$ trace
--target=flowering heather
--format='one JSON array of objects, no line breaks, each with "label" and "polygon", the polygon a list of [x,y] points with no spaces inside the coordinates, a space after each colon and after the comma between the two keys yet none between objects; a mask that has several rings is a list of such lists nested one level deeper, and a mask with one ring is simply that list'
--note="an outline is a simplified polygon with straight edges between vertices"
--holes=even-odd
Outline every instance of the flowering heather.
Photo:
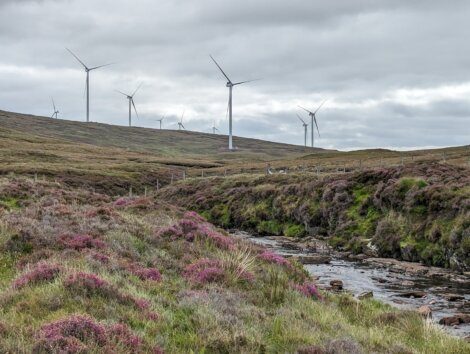
[{"label": "flowering heather", "polygon": [[109,340],[114,343],[117,343],[120,348],[130,350],[134,352],[140,349],[142,345],[142,341],[141,338],[133,334],[131,330],[126,324],[119,323],[110,326],[106,329],[106,333]]},{"label": "flowering heather", "polygon": [[37,263],[34,267],[22,275],[14,281],[13,286],[15,288],[21,288],[28,284],[33,284],[42,281],[50,281],[57,277],[61,270],[60,266],[56,264],[47,263],[47,262],[42,261]]},{"label": "flowering heather", "polygon": [[158,269],[154,268],[147,268],[141,267],[137,265],[133,265],[130,269],[131,273],[135,275],[141,279],[142,280],[149,280],[158,282],[161,281],[162,277]]},{"label": "flowering heather", "polygon": [[315,284],[311,282],[306,282],[302,284],[293,284],[293,288],[307,297],[312,297],[319,300],[323,299],[323,298],[320,293],[319,293]]},{"label": "flowering heather", "polygon": [[72,248],[70,249],[80,250],[90,248],[105,248],[106,244],[103,241],[96,239],[89,235],[84,235],[77,234],[73,235],[64,235],[60,237],[59,241],[62,246],[66,248]]},{"label": "flowering heather", "polygon": [[69,275],[68,278],[64,282],[64,286],[68,289],[75,293],[79,293],[87,295],[92,295],[97,294],[106,295],[111,293],[111,288],[110,284],[106,281],[97,276],[98,275],[83,272],[80,272]]},{"label": "flowering heather", "polygon": [[205,259],[201,259],[189,265],[185,268],[183,276],[192,282],[200,284],[208,283],[212,282],[216,282],[224,279],[225,275],[220,261],[216,260]]},{"label": "flowering heather", "polygon": [[131,199],[130,201],[129,199],[125,197],[120,197],[122,198],[119,198],[114,202],[114,206],[126,206],[131,203]]},{"label": "flowering heather", "polygon": [[272,252],[268,250],[266,250],[257,256],[258,258],[268,262],[278,264],[280,265],[291,266],[291,264],[287,259],[282,256]]},{"label": "flowering heather", "polygon": [[35,353],[51,352],[72,353],[82,352],[86,347],[85,343],[91,343],[103,346],[107,343],[106,328],[100,324],[94,321],[94,319],[85,315],[71,315],[71,316],[43,325],[39,331],[38,336],[38,341],[33,349]]},{"label": "flowering heather", "polygon": [[101,263],[105,264],[109,263],[109,261],[110,257],[104,254],[99,252],[91,251],[90,255],[92,259],[93,259],[100,262]]}]

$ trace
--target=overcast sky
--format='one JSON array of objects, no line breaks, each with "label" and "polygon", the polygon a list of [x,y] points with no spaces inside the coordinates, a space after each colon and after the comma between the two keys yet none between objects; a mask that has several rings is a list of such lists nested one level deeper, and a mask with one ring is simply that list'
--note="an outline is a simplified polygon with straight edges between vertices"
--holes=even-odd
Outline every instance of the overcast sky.
[{"label": "overcast sky", "polygon": [[71,48],[89,67],[113,62],[117,64],[91,72],[91,121],[127,125],[127,100],[113,90],[132,92],[142,82],[142,87],[134,98],[139,114],[134,125],[157,128],[160,116],[165,115],[164,128],[176,128],[177,117],[186,109],[184,122],[187,129],[209,132],[213,121],[223,134],[228,131],[226,81],[210,59],[209,54],[213,55],[234,82],[262,77],[262,80],[235,87],[233,109],[235,135],[303,145],[303,128],[295,114],[306,116],[297,106],[314,109],[325,99],[329,99],[317,115],[321,137],[314,142],[316,146],[340,149],[375,147],[407,148],[464,145],[470,142],[470,1],[406,0],[288,0],[185,0],[0,0],[0,109],[46,116],[52,114],[51,95],[55,100],[62,119],[85,120],[85,72],[64,47]]}]

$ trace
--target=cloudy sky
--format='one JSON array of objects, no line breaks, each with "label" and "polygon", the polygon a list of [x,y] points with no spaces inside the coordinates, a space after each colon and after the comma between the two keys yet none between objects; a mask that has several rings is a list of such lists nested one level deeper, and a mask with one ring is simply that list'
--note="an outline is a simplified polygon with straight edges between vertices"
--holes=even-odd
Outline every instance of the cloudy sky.
[{"label": "cloudy sky", "polygon": [[408,148],[462,145],[470,143],[470,1],[408,0],[239,0],[235,1],[215,0],[0,0],[0,109],[42,115],[52,115],[51,95],[55,100],[62,118],[85,121],[85,72],[64,47],[71,48],[89,67],[113,62],[117,64],[91,72],[91,121],[127,125],[127,100],[113,90],[131,92],[142,82],[142,87],[134,98],[140,115],[134,124],[147,127],[157,127],[160,116],[165,115],[164,127],[176,129],[176,118],[186,111],[184,121],[187,129],[209,132],[214,120],[223,134],[229,129],[226,114],[228,91],[223,77],[210,59],[209,54],[213,55],[233,81],[263,78],[258,81],[234,88],[234,135],[303,145],[303,129],[295,114],[306,115],[296,106],[301,105],[314,109],[325,99],[329,99],[317,115],[322,137],[314,142],[317,146],[341,149],[376,147]]}]

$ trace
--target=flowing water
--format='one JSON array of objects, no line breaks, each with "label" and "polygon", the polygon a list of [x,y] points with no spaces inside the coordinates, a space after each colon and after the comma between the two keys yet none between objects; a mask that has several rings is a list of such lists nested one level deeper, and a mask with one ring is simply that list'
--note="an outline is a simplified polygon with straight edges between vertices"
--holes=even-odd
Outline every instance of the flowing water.
[{"label": "flowing water", "polygon": [[[345,290],[355,295],[368,291],[373,291],[373,297],[381,301],[402,309],[414,310],[423,305],[431,306],[433,319],[437,322],[444,317],[451,316],[457,313],[470,313],[470,279],[465,282],[454,282],[449,280],[416,275],[409,275],[379,267],[375,267],[366,263],[333,258],[329,264],[308,265],[304,266],[308,272],[318,278],[319,286],[328,287],[331,280],[342,280]],[[254,242],[265,246],[282,255],[302,255],[302,252],[283,248],[278,243],[275,238],[258,238],[238,233],[235,235],[247,238]],[[465,337],[470,336],[470,324],[462,324],[458,326],[442,326],[443,329],[454,335]],[[399,296],[402,292],[421,291],[427,294],[422,298],[411,298]],[[463,296],[465,300],[449,301],[442,295],[450,293]]]}]

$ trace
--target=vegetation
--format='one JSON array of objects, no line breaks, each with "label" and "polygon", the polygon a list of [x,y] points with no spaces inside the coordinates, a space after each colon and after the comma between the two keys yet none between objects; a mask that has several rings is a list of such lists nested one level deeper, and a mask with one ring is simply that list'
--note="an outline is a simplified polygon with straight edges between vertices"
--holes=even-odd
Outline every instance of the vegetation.
[{"label": "vegetation", "polygon": [[194,179],[169,186],[158,195],[202,213],[211,221],[225,227],[244,229],[262,235],[284,235],[295,237],[310,235],[327,238],[333,247],[358,253],[366,253],[412,261],[421,261],[426,264],[463,270],[470,270],[470,255],[468,246],[470,242],[470,170],[445,164],[417,163],[403,167],[369,170],[348,174],[331,175],[324,178],[314,178],[310,175],[300,174],[268,176],[249,176],[245,175],[228,178]]},{"label": "vegetation", "polygon": [[112,199],[108,196],[55,183],[19,178],[0,179],[0,199],[16,199],[16,208],[2,207],[0,241],[2,260],[0,271],[0,347],[6,352],[114,352],[121,353],[152,352],[313,352],[337,352],[341,350],[376,352],[465,352],[469,348],[464,342],[448,336],[413,313],[400,312],[373,300],[358,301],[346,295],[335,295],[319,291],[299,265],[254,245],[230,237],[214,227],[195,213],[182,211],[169,205],[141,197]]}]

